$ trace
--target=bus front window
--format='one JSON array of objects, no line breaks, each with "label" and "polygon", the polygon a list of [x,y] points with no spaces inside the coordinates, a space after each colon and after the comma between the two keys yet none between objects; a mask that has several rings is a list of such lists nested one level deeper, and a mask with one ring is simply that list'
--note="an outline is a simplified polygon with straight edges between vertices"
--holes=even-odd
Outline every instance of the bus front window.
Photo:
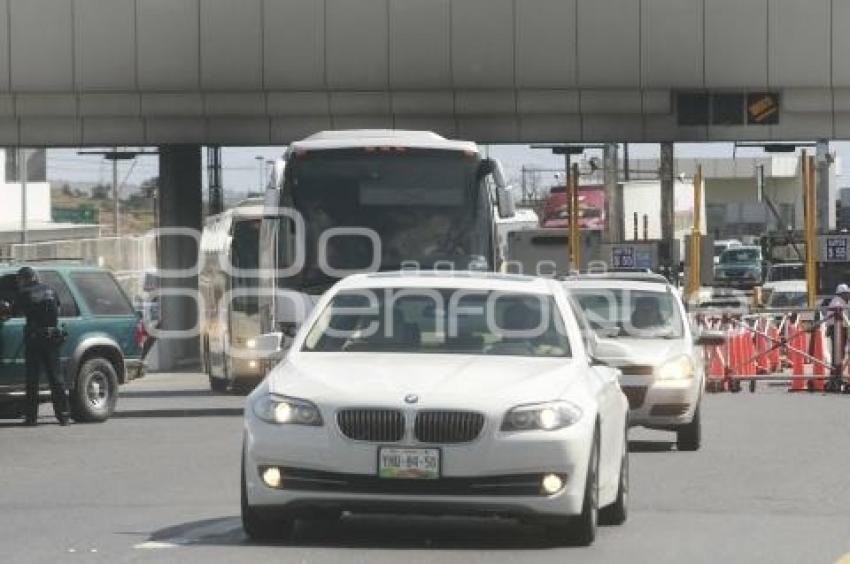
[{"label": "bus front window", "polygon": [[306,265],[298,280],[286,280],[284,285],[307,287],[330,283],[335,280],[319,267],[318,248],[322,234],[333,228],[366,228],[376,233],[380,239],[381,261],[373,260],[373,242],[363,235],[347,234],[335,236],[324,242],[327,265],[340,270],[364,270],[377,261],[381,270],[397,269],[405,263],[415,262],[422,268],[432,268],[438,261],[449,261],[458,269],[468,268],[471,261],[490,260],[490,230],[489,201],[479,182],[478,173],[479,157],[458,151],[407,149],[373,150],[355,149],[317,151],[295,156],[291,160],[285,192],[291,200],[291,205],[302,214],[306,227]]}]

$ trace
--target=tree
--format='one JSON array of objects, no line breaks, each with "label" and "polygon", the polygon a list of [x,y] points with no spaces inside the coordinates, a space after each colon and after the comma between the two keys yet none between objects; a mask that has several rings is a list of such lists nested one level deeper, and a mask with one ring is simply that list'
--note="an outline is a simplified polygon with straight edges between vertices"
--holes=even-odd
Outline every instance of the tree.
[{"label": "tree", "polygon": [[111,187],[107,185],[102,184],[98,184],[93,186],[91,190],[91,195],[92,199],[103,200],[109,199],[111,196]]}]

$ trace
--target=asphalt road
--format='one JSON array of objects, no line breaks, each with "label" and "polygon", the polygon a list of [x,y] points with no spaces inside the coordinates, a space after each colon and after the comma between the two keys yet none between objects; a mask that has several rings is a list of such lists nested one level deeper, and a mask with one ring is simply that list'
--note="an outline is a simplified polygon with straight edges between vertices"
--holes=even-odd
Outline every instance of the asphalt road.
[{"label": "asphalt road", "polygon": [[356,563],[360,562],[475,563],[597,562],[708,563],[834,563],[850,551],[850,397],[783,393],[776,390],[706,397],[704,449],[696,453],[676,453],[669,434],[632,430],[632,512],[625,526],[602,529],[594,547],[564,548],[550,545],[539,529],[509,521],[375,517],[347,517],[337,523],[302,522],[292,546],[263,546],[249,543],[242,533],[239,518],[239,467],[242,397],[209,395],[202,377],[196,374],[159,374],[124,387],[117,417],[104,424],[57,427],[45,405],[39,428],[25,428],[0,420],[0,563],[235,562]]}]

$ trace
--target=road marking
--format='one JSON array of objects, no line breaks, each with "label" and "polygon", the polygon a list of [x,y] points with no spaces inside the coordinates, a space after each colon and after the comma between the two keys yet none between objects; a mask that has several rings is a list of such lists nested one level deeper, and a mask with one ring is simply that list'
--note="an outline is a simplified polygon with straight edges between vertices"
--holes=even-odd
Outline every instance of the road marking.
[{"label": "road marking", "polygon": [[133,547],[136,549],[165,549],[176,548],[180,546],[180,545],[169,542],[148,541],[146,542],[137,544]]}]

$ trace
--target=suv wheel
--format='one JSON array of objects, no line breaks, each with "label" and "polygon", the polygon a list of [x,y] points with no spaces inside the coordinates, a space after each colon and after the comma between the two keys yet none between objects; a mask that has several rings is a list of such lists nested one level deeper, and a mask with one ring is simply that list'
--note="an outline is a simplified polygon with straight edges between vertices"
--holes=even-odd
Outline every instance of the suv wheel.
[{"label": "suv wheel", "polygon": [[71,393],[71,409],[74,420],[80,422],[98,422],[105,421],[114,411],[117,403],[118,393],[118,378],[114,367],[106,358],[96,357],[85,361],[78,371],[75,387]]}]

